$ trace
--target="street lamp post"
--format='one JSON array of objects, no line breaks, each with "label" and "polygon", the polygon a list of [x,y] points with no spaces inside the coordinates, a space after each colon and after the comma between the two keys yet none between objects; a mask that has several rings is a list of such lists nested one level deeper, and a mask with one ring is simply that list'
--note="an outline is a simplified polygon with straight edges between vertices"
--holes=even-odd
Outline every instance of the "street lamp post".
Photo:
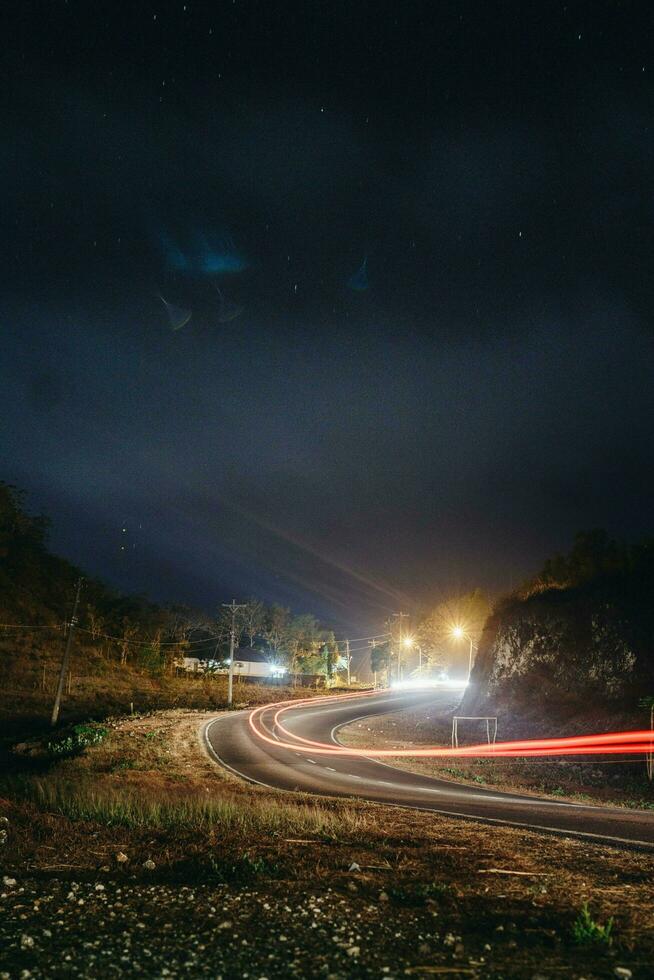
[{"label": "street lamp post", "polygon": [[398,683],[401,679],[401,648],[407,644],[403,633],[403,619],[408,618],[408,613],[403,613],[402,612],[394,614],[394,618],[399,621],[399,630],[397,652],[397,677]]},{"label": "street lamp post", "polygon": [[456,626],[452,628],[452,635],[457,639],[465,637],[469,642],[469,661],[468,682],[470,679],[472,667],[473,648],[474,646],[472,638],[461,626]]},{"label": "street lamp post", "polygon": [[410,649],[417,649],[419,657],[419,674],[422,670],[422,646],[416,643],[414,637],[410,636],[406,636],[403,640],[403,647]]}]

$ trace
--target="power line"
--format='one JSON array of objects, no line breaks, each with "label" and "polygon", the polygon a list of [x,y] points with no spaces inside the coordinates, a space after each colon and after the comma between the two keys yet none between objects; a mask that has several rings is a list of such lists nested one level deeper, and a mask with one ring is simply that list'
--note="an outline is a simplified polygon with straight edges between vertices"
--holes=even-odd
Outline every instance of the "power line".
[{"label": "power line", "polygon": [[[203,639],[191,640],[174,640],[176,641],[162,640],[158,641],[158,646],[171,646],[169,647],[182,646],[185,648],[195,645],[205,645],[215,643],[216,640],[225,639],[228,634],[226,631],[222,633],[211,635]],[[157,641],[153,638],[146,640],[134,640],[117,636],[101,633],[95,633],[87,628],[78,627],[79,631],[87,633],[96,639],[106,639],[128,645],[139,646],[143,645],[148,646]]]},{"label": "power line", "polygon": [[[356,638],[349,640],[350,644],[367,641],[379,639],[390,636],[390,632],[386,632],[372,636]],[[344,645],[349,641],[345,640],[336,640],[336,645]]]},{"label": "power line", "polygon": [[42,625],[20,624],[0,624],[0,628],[5,629],[49,629],[60,630],[63,628],[61,624],[53,625]]},{"label": "power line", "polygon": [[[129,639],[109,634],[93,632],[92,630],[76,625],[76,630],[87,634],[96,639],[104,639],[127,644],[133,646],[144,645],[148,646],[155,642],[155,638],[144,640]],[[188,646],[214,643],[218,639],[224,639],[228,634],[224,632],[219,634],[214,634],[202,639],[192,640],[158,640],[160,646]],[[66,624],[51,625],[21,624],[0,624],[0,629],[23,629],[27,630],[50,629],[60,631],[65,628]]]},{"label": "power line", "polygon": [[[95,639],[103,639],[131,646],[149,646],[156,641],[160,647],[179,647],[204,646],[227,638],[229,631],[213,634],[203,638],[183,640],[156,640],[155,638],[139,640],[101,632],[95,632],[89,628],[76,625],[76,631],[85,633]],[[59,631],[65,628],[65,624],[51,625],[29,624],[0,624],[0,629],[22,629],[27,630],[50,629]],[[367,648],[351,649],[353,644],[391,637],[389,632],[385,632],[366,637],[355,638],[349,641],[351,652],[358,652]],[[348,640],[335,640],[336,645],[340,647],[346,647]]]}]

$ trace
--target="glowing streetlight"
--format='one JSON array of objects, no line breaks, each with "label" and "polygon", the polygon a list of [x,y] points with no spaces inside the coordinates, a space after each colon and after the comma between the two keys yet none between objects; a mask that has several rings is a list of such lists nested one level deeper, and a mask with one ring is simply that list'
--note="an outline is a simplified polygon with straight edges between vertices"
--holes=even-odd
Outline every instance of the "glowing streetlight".
[{"label": "glowing streetlight", "polygon": [[421,672],[422,670],[422,649],[421,645],[417,644],[413,636],[408,635],[402,639],[402,645],[408,649],[417,649],[419,656],[419,664],[418,671]]}]

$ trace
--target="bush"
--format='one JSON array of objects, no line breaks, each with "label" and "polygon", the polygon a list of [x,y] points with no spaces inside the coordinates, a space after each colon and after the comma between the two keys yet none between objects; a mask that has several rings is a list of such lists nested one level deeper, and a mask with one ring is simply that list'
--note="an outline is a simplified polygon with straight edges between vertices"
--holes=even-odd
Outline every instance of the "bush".
[{"label": "bush", "polygon": [[72,731],[55,742],[48,742],[48,753],[57,756],[64,756],[77,754],[86,748],[101,743],[108,733],[108,729],[104,726],[86,723],[73,726]]}]

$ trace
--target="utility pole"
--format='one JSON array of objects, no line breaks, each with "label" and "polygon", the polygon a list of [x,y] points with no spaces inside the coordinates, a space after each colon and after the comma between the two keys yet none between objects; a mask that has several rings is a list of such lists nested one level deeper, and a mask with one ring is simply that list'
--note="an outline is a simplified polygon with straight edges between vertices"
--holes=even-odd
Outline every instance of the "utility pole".
[{"label": "utility pole", "polygon": [[76,594],[71,619],[69,625],[69,630],[60,672],[51,718],[51,726],[55,727],[58,721],[60,708],[64,685],[70,657],[74,628],[77,621],[76,617],[80,596],[83,579],[78,578]]},{"label": "utility pole", "polygon": [[[372,658],[373,652],[376,647],[376,640],[373,638],[370,642],[371,651],[370,654],[370,667],[372,671]],[[377,671],[373,669],[374,685],[374,689],[377,690]]]},{"label": "utility pole", "polygon": [[401,679],[400,673],[401,671],[400,662],[403,643],[403,625],[402,623],[403,619],[408,618],[409,614],[400,612],[393,614],[393,618],[399,620],[399,630],[397,654],[397,677],[398,683]]},{"label": "utility pole", "polygon": [[351,663],[350,652],[349,639],[346,639],[345,643],[346,643],[347,672],[347,683],[349,688],[351,681],[351,666],[350,668]]},{"label": "utility pole", "polygon": [[228,707],[232,707],[233,697],[233,684],[234,662],[235,645],[236,631],[235,627],[236,621],[236,614],[239,609],[244,608],[244,604],[236,604],[234,598],[230,604],[222,604],[224,608],[230,609],[231,613],[230,644],[230,658],[228,678],[228,700],[227,698]]}]

